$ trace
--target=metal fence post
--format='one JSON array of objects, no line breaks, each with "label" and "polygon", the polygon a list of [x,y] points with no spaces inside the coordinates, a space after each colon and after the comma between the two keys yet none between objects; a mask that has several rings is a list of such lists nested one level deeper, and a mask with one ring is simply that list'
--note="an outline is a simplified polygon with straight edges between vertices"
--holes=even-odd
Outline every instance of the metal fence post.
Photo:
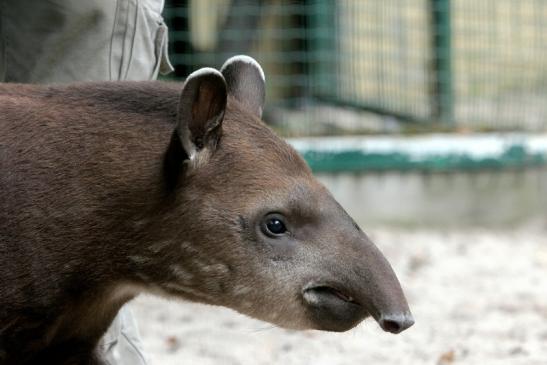
[{"label": "metal fence post", "polygon": [[311,83],[312,93],[320,97],[331,99],[336,95],[337,81],[335,76],[337,71],[337,65],[335,61],[337,54],[335,38],[336,34],[335,17],[336,19],[336,2],[332,0],[314,0],[309,2],[310,7],[309,10],[310,28],[307,32],[310,51],[312,58],[310,61],[311,71]]},{"label": "metal fence post", "polygon": [[440,121],[444,123],[453,123],[454,119],[453,110],[452,58],[451,33],[451,14],[450,9],[451,5],[450,0],[430,0],[432,26],[431,27],[432,35],[433,73],[433,81],[431,85],[432,119]]}]

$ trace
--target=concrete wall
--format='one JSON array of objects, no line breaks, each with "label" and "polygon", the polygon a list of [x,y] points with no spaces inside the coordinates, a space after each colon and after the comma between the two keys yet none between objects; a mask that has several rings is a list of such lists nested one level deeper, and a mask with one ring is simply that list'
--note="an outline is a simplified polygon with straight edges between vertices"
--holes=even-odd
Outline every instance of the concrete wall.
[{"label": "concrete wall", "polygon": [[346,209],[362,227],[384,225],[411,227],[454,227],[477,226],[500,227],[514,226],[534,222],[547,225],[547,167],[510,170],[467,172],[429,173],[412,172],[354,173],[316,174]]}]

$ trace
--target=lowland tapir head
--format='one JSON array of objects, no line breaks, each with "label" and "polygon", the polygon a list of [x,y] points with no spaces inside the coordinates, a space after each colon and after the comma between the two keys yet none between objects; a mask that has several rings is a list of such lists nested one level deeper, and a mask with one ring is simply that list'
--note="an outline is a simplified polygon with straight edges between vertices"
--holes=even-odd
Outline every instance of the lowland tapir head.
[{"label": "lowland tapir head", "polygon": [[176,236],[158,244],[156,251],[169,247],[165,260],[166,274],[162,276],[159,286],[165,291],[190,300],[228,307],[245,314],[287,328],[344,331],[353,327],[368,316],[372,316],[384,330],[397,333],[411,326],[413,319],[398,280],[386,259],[329,193],[313,176],[303,159],[260,120],[265,96],[265,80],[263,71],[256,61],[246,56],[229,58],[220,71],[209,68],[201,69],[191,74],[184,84],[179,105],[176,129],[166,156],[166,176],[175,179],[172,193],[176,202],[172,214],[176,222],[182,222]]}]

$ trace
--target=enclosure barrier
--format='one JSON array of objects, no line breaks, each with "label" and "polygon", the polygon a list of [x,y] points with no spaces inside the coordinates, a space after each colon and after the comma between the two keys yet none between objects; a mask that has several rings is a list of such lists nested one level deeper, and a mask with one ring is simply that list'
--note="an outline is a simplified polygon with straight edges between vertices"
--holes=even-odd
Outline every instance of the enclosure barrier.
[{"label": "enclosure barrier", "polygon": [[[442,143],[411,138],[392,139],[393,150],[377,153],[370,147],[333,152],[331,140],[322,140],[322,146],[296,139],[296,144],[316,170],[335,169],[460,169],[539,165],[545,163],[544,149],[534,149],[538,143],[532,133],[545,132],[547,125],[547,3],[542,0],[410,0],[307,0],[297,1],[275,0],[201,0],[197,1],[167,0],[165,16],[170,28],[170,53],[179,79],[201,66],[220,66],[225,59],[239,53],[251,54],[264,66],[267,77],[267,108],[263,117],[284,135],[302,137],[319,135],[433,132],[520,132],[517,143],[513,137],[487,136],[466,138],[453,135],[440,138],[445,145],[465,145],[470,151],[456,153],[442,148]],[[493,139],[500,145],[496,157],[474,158],[473,151]],[[402,150],[413,144],[423,152],[418,159]],[[361,144],[379,146],[374,137],[366,137]]]}]

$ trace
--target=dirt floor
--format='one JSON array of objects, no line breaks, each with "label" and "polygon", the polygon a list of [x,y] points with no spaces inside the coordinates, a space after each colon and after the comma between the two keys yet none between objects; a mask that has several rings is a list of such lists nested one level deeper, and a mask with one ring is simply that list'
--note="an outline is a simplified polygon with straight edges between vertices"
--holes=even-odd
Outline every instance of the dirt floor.
[{"label": "dirt floor", "polygon": [[269,324],[250,319],[226,309],[146,297],[139,297],[130,305],[138,320],[145,347],[152,365],[189,364],[250,364],[313,364],[317,365],[358,364],[412,364],[547,365],[547,229],[537,227],[512,231],[443,232],[376,230],[369,233],[391,262],[401,281],[416,320],[415,326],[400,335],[384,334],[372,320],[368,320],[355,329],[345,333],[327,333],[315,331],[297,332],[275,328]]}]

